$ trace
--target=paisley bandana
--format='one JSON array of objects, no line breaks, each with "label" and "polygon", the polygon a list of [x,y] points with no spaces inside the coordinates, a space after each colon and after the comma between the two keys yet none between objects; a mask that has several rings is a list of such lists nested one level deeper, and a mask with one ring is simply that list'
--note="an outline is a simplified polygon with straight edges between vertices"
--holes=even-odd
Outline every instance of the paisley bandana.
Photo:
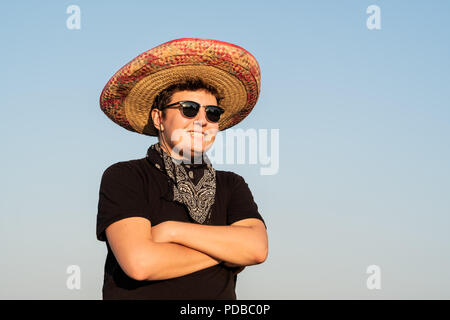
[{"label": "paisley bandana", "polygon": [[[204,156],[204,160],[207,165],[203,175],[196,185],[192,182],[180,161],[172,157],[162,149],[159,142],[149,147],[154,150],[155,150],[159,153],[163,160],[166,173],[169,176],[173,183],[173,201],[174,201],[184,204],[187,208],[192,219],[201,224],[205,223],[209,223],[211,214],[211,208],[215,201],[216,185],[216,175],[209,159],[205,153]],[[164,171],[160,167],[159,170]]]}]

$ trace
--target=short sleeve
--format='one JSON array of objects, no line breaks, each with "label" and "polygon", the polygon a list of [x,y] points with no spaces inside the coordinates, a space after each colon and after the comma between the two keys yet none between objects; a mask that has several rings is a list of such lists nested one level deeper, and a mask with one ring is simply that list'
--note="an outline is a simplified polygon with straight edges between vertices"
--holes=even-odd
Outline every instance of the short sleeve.
[{"label": "short sleeve", "polygon": [[255,218],[259,219],[263,222],[266,229],[267,229],[266,223],[258,211],[258,207],[254,200],[253,196],[250,190],[248,185],[245,181],[244,178],[237,174],[233,173],[234,179],[231,195],[229,203],[227,207],[227,224],[230,225],[235,222],[245,219],[250,218]]},{"label": "short sleeve", "polygon": [[149,218],[146,208],[148,202],[145,196],[144,184],[144,180],[136,169],[126,162],[119,162],[108,167],[103,173],[100,185],[99,196],[96,231],[97,239],[104,242],[106,239],[105,231],[108,226],[117,221],[126,218],[135,216]]}]

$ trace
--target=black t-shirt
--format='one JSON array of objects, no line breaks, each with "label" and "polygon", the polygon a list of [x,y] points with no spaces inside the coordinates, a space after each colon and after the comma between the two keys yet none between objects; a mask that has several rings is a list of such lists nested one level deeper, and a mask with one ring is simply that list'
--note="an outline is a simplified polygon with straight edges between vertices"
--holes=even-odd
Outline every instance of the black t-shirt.
[{"label": "black t-shirt", "polygon": [[[163,161],[155,150],[149,149],[146,158],[120,162],[113,164],[104,171],[100,186],[97,220],[97,239],[106,242],[107,248],[103,288],[103,299],[236,299],[235,289],[237,268],[231,268],[220,264],[179,277],[163,280],[137,281],[127,276],[118,264],[105,236],[105,229],[111,224],[119,220],[130,217],[143,217],[151,220],[151,225],[155,226],[164,221],[179,221],[197,223],[190,216],[186,206],[171,200],[168,176],[159,170],[155,166],[163,167]],[[229,225],[237,221],[248,218],[258,218],[264,222],[247,184],[241,176],[232,172],[216,170],[216,193],[209,224],[214,225]],[[195,184],[199,181],[205,168],[203,164],[184,165]]]}]

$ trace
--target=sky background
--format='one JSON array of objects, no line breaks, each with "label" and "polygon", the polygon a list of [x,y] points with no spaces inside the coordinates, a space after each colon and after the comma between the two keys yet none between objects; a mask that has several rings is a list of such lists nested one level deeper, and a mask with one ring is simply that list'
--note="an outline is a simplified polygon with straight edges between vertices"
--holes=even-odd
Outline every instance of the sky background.
[{"label": "sky background", "polygon": [[[0,219],[0,299],[101,299],[106,244],[96,240],[95,231],[99,185],[103,171],[113,163],[144,157],[147,149],[157,139],[125,130],[108,119],[99,108],[99,96],[108,79],[121,67],[139,54],[164,42],[183,37],[211,38],[241,45],[258,59],[262,73],[261,95],[253,112],[234,128],[279,130],[279,169],[276,175],[260,175],[261,164],[217,164],[216,169],[234,171],[244,177],[267,224],[269,240],[269,255],[265,263],[248,267],[238,276],[237,299],[450,299],[450,279],[450,1],[381,1],[377,0],[313,1],[129,1],[10,1],[0,3],[0,78],[2,119],[0,127],[1,150]],[[68,30],[66,7],[73,4],[81,8],[81,30]],[[369,5],[379,5],[381,12],[381,30],[369,30],[366,25]],[[381,290],[369,290],[366,285],[369,265],[378,265],[381,271]],[[81,271],[81,289],[72,291],[66,287],[69,265],[78,265]]]}]

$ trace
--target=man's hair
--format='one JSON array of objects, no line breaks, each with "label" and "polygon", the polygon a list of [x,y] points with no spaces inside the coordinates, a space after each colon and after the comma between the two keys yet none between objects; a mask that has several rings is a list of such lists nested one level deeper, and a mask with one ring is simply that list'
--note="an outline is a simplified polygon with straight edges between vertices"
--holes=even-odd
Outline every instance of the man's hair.
[{"label": "man's hair", "polygon": [[[218,104],[220,103],[221,98],[216,88],[206,83],[200,78],[189,78],[181,82],[176,83],[170,86],[159,93],[155,98],[153,105],[151,109],[155,108],[160,109],[165,106],[168,105],[173,96],[176,92],[183,91],[193,91],[202,90],[206,91],[215,96]],[[163,120],[165,117],[165,110],[163,109],[162,114]]]}]

